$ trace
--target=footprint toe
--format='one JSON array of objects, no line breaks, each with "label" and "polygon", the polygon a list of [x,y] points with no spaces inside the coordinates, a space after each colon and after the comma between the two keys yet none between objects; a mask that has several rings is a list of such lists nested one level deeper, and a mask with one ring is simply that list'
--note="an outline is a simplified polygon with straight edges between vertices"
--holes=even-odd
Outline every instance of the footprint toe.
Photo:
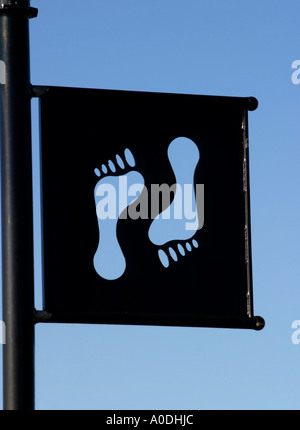
[{"label": "footprint toe", "polygon": [[124,163],[121,157],[120,157],[117,153],[116,158],[117,163],[121,169],[124,169],[125,167]]},{"label": "footprint toe", "polygon": [[176,253],[172,247],[169,247],[169,252],[171,256],[174,261],[178,261],[178,258]]},{"label": "footprint toe", "polygon": [[187,242],[186,245],[186,249],[190,252],[192,249],[191,245],[189,245],[191,244]]},{"label": "footprint toe", "polygon": [[182,245],[179,243],[177,246],[179,253],[183,256],[185,256],[185,251]]},{"label": "footprint toe", "polygon": [[124,152],[124,155],[126,160],[129,165],[129,166],[134,167],[135,165],[135,160],[133,155],[131,151],[127,148],[126,148]]},{"label": "footprint toe", "polygon": [[116,168],[114,164],[110,159],[108,162],[108,165],[110,169],[113,173],[116,172]]},{"label": "footprint toe", "polygon": [[94,172],[96,175],[96,176],[100,177],[101,175],[101,173],[99,169],[97,167],[96,169],[95,167]]},{"label": "footprint toe", "polygon": [[169,260],[167,255],[164,251],[160,249],[158,252],[158,255],[161,262],[164,267],[167,268],[169,265]]},{"label": "footprint toe", "polygon": [[195,248],[199,248],[197,247],[199,246],[197,241],[194,239],[193,238],[192,243]]}]

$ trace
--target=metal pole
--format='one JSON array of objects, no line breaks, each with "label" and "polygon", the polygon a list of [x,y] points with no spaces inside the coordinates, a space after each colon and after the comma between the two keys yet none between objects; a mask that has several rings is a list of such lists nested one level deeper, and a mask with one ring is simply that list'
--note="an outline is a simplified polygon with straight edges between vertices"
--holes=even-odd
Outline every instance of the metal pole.
[{"label": "metal pole", "polygon": [[13,410],[34,410],[34,316],[33,241],[32,190],[31,147],[30,73],[29,44],[29,18],[36,15],[36,9],[30,8],[30,0],[1,0],[0,9],[1,110],[1,169],[2,191],[2,278],[3,300],[3,319],[6,326],[6,343],[3,347],[3,387],[4,409]]}]

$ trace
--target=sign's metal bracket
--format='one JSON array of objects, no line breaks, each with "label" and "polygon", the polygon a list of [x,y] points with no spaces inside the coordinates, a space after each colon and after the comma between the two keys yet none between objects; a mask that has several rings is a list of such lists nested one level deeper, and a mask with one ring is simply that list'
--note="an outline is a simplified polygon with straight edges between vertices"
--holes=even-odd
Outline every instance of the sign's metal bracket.
[{"label": "sign's metal bracket", "polygon": [[47,322],[51,319],[52,315],[51,313],[43,310],[35,310],[34,321],[36,322],[34,323]]},{"label": "sign's metal bracket", "polygon": [[31,85],[31,92],[30,96],[33,98],[38,98],[43,96],[48,92],[49,88],[50,87],[44,86],[35,86]]}]

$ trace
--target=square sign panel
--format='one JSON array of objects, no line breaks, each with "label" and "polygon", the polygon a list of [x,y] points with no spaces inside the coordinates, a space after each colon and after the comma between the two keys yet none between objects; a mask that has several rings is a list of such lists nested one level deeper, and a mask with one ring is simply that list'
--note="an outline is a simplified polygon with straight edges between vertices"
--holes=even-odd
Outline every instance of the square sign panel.
[{"label": "square sign panel", "polygon": [[49,321],[64,322],[230,327],[259,329],[263,327],[263,319],[253,316],[249,200],[248,155],[248,110],[256,109],[257,101],[253,98],[241,98],[48,87],[36,89],[40,96],[41,128],[44,284],[44,310],[49,313]]}]

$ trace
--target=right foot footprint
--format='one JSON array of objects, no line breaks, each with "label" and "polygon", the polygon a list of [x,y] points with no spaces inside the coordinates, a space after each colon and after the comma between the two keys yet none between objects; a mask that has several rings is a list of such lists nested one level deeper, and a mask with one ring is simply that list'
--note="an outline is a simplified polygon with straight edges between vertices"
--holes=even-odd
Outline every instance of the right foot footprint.
[{"label": "right foot footprint", "polygon": [[[184,245],[187,251],[191,251],[192,247],[188,240],[192,239],[198,230],[202,228],[204,221],[204,185],[196,184],[196,193],[194,187],[194,175],[200,156],[198,147],[192,140],[184,137],[178,137],[171,142],[168,148],[168,157],[176,179],[176,185],[180,185],[179,189],[187,193],[188,185],[191,190],[189,201],[190,212],[186,213],[182,210],[182,206],[185,210],[186,196],[182,197],[182,192],[176,192],[171,205],[155,217],[149,228],[148,235],[151,242],[156,245],[166,247],[169,242],[178,241],[176,252],[171,246],[167,249],[172,260],[178,261],[178,254],[185,255]],[[159,249],[158,254],[160,260],[163,266],[167,268],[170,260],[167,253],[163,249]],[[191,242],[195,248],[199,247],[197,242],[194,238]],[[190,214],[194,217],[192,223]],[[181,212],[181,217],[177,214]]]},{"label": "right foot footprint", "polygon": [[114,280],[120,278],[123,274],[126,268],[126,261],[117,238],[117,226],[118,220],[123,211],[135,201],[136,201],[140,193],[134,196],[128,196],[128,189],[132,186],[138,184],[138,188],[142,189],[144,185],[144,180],[142,176],[139,172],[132,170],[125,174],[118,176],[104,176],[110,171],[113,173],[118,173],[118,169],[126,169],[126,164],[131,167],[135,167],[135,161],[130,149],[125,149],[124,153],[125,163],[119,155],[116,155],[116,162],[109,160],[106,165],[102,164],[101,169],[95,168],[95,174],[99,177],[103,176],[98,182],[95,187],[94,194],[99,231],[99,243],[93,261],[94,267],[99,276],[108,280]]}]

